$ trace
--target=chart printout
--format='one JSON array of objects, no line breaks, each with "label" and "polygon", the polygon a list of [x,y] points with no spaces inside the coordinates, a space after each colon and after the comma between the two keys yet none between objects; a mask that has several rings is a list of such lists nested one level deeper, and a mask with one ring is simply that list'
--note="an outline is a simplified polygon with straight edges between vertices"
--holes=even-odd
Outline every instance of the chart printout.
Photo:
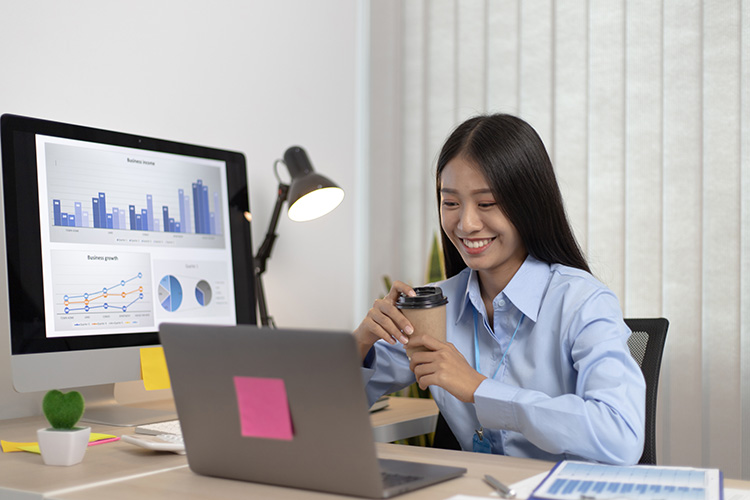
[{"label": "chart printout", "polygon": [[641,465],[633,466],[615,466],[573,461],[564,461],[559,463],[529,498],[536,499],[564,500],[633,498],[647,500],[671,499],[690,500],[720,500],[722,491],[722,477],[719,469],[706,469]]}]

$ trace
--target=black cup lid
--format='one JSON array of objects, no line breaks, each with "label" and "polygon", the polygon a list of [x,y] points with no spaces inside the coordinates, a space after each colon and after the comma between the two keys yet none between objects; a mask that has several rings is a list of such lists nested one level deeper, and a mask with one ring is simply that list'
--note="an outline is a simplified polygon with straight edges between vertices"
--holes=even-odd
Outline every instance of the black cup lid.
[{"label": "black cup lid", "polygon": [[412,297],[401,294],[398,299],[396,304],[399,309],[423,309],[441,306],[447,304],[448,300],[443,294],[441,288],[437,287],[418,287],[414,289],[417,295]]}]

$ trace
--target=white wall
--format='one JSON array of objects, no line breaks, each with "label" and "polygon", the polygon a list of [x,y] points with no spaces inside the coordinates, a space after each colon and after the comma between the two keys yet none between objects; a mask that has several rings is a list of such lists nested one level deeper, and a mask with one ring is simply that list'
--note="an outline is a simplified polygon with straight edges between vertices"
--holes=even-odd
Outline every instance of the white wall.
[{"label": "white wall", "polygon": [[[361,3],[348,0],[156,1],[133,0],[117,2],[44,0],[29,2],[0,0],[0,113],[12,113],[240,151],[247,157],[253,218],[253,247],[257,249],[264,236],[275,200],[277,183],[271,165],[290,145],[301,145],[307,150],[316,170],[333,179],[348,193],[341,207],[318,221],[294,223],[284,216],[277,230],[279,236],[264,279],[270,312],[280,327],[304,326],[350,329],[359,321],[353,312],[356,293],[354,238],[359,110],[357,52],[360,41],[358,14]],[[0,419],[37,412],[39,395],[25,396],[12,392],[8,366],[7,308],[4,285],[0,290]]]}]

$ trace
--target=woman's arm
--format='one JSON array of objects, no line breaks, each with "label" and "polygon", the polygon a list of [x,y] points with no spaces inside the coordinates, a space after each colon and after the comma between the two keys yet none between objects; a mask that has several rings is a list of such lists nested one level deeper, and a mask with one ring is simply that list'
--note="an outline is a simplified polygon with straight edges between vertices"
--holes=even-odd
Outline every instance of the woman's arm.
[{"label": "woman's arm", "polygon": [[[492,380],[485,380],[474,394],[479,420],[485,427],[503,429],[519,432],[534,445],[550,453],[559,454],[566,453],[601,462],[617,464],[635,464],[641,455],[645,438],[645,382],[640,368],[632,357],[627,346],[629,331],[622,321],[615,298],[606,294],[595,298],[573,316],[564,337],[569,348],[569,359],[576,375],[575,384],[570,393],[552,397],[540,391],[520,388]],[[601,311],[613,311],[613,305],[616,309],[611,317],[601,317]]]}]

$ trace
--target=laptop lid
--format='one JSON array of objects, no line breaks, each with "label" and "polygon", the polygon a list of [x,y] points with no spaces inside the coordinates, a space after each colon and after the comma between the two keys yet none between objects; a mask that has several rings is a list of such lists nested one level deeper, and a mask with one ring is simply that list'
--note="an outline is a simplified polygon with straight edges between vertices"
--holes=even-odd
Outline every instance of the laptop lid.
[{"label": "laptop lid", "polygon": [[375,498],[385,497],[461,475],[466,469],[423,464],[416,467],[415,473],[428,475],[409,486],[385,489],[380,470],[394,461],[378,461],[355,342],[351,333],[310,330],[274,330],[247,325],[227,327],[162,323],[159,335],[166,355],[177,412],[180,420],[189,464],[193,471],[200,474],[285,486]]}]

